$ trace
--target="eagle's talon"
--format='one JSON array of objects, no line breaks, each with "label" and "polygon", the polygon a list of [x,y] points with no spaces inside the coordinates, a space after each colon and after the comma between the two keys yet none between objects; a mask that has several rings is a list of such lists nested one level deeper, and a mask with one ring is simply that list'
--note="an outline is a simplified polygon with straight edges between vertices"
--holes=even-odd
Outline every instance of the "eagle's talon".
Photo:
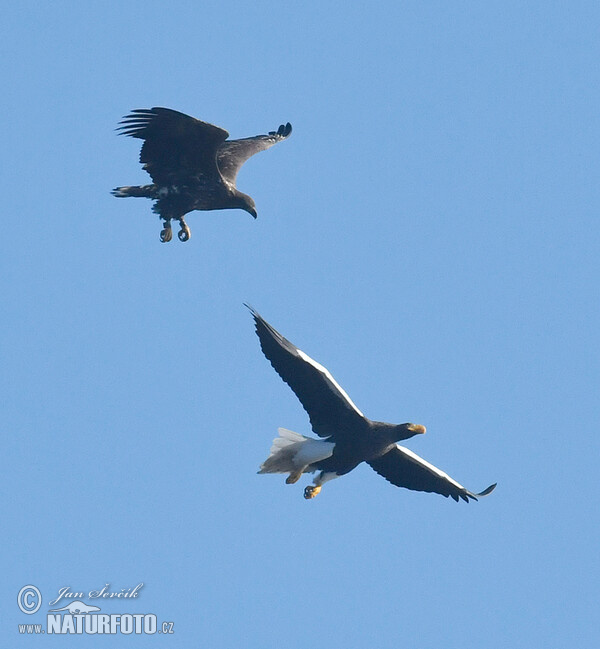
[{"label": "eagle's talon", "polygon": [[307,499],[311,499],[315,497],[319,494],[321,490],[321,486],[314,485],[310,485],[305,488],[304,493],[304,498]]},{"label": "eagle's talon", "polygon": [[182,229],[178,232],[178,237],[180,241],[185,242],[189,240],[191,236],[191,232],[187,224],[183,222],[180,222],[181,226]]},{"label": "eagle's talon", "polygon": [[160,241],[164,243],[166,242],[170,242],[172,239],[172,230],[170,225],[168,225],[161,231],[160,236]]}]

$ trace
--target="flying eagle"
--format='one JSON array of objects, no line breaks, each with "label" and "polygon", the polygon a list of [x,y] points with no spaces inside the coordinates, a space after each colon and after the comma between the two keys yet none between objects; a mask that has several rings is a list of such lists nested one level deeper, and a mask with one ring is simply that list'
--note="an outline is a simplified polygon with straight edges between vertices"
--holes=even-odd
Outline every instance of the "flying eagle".
[{"label": "flying eagle", "polygon": [[314,360],[281,335],[254,310],[248,307],[252,312],[262,351],[280,376],[292,389],[309,415],[313,431],[323,440],[312,438],[281,428],[278,437],[274,439],[270,454],[260,468],[259,473],[288,473],[286,484],[292,484],[298,481],[303,473],[319,472],[313,485],[305,487],[304,496],[308,500],[317,496],[325,482],[350,472],[362,462],[366,462],[379,474],[394,485],[417,491],[432,492],[451,497],[456,501],[473,499],[490,494],[497,484],[492,485],[480,493],[472,493],[449,476],[397,442],[427,432],[423,425],[408,423],[398,425],[369,420],[358,408],[326,368]]},{"label": "flying eagle", "polygon": [[140,161],[153,180],[152,185],[116,187],[111,193],[117,197],[146,197],[156,201],[152,209],[165,222],[160,237],[163,243],[172,239],[171,219],[178,220],[181,227],[178,236],[181,241],[187,241],[190,237],[190,230],[183,217],[192,210],[242,209],[257,218],[256,206],[253,199],[236,188],[236,177],[243,163],[253,155],[285,139],[291,134],[292,126],[288,123],[267,134],[236,140],[227,140],[229,133],[221,128],[168,108],[156,107],[149,109],[136,109],[122,119],[118,128],[121,134],[144,140],[140,155]]}]

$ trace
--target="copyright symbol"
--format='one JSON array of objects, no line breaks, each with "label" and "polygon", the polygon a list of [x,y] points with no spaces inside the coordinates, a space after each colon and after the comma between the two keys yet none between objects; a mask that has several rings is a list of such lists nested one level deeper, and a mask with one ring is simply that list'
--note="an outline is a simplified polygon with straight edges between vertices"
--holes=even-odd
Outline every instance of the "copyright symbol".
[{"label": "copyright symbol", "polygon": [[42,595],[38,588],[32,585],[29,585],[22,588],[19,592],[17,600],[20,610],[24,613],[29,614],[33,614],[37,612],[41,606],[42,602]]}]

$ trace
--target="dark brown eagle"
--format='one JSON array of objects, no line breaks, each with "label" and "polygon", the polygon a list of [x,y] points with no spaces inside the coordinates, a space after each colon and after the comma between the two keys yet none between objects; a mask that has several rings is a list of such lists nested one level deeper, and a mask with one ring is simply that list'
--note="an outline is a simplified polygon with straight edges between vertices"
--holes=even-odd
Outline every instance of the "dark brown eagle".
[{"label": "dark brown eagle", "polygon": [[434,492],[458,501],[475,500],[492,492],[496,483],[479,493],[473,493],[445,473],[397,442],[427,432],[424,426],[410,423],[394,424],[370,420],[362,413],[325,367],[310,357],[285,338],[249,306],[253,316],[262,351],[280,376],[292,389],[309,415],[313,431],[322,439],[311,438],[280,427],[278,437],[274,439],[269,456],[260,468],[259,473],[289,473],[286,483],[290,484],[298,481],[303,473],[319,472],[312,485],[305,487],[304,497],[309,500],[317,495],[325,482],[348,473],[361,463],[366,462],[379,474],[394,485],[417,491]]},{"label": "dark brown eagle", "polygon": [[243,163],[253,155],[287,138],[293,132],[290,122],[267,134],[228,141],[229,133],[221,128],[168,108],[155,107],[150,109],[136,109],[122,119],[120,128],[121,134],[144,140],[140,155],[140,161],[153,180],[152,185],[116,187],[111,193],[117,197],[146,197],[156,201],[152,209],[165,222],[160,237],[163,243],[172,239],[171,219],[178,220],[181,227],[178,236],[181,241],[187,241],[190,237],[190,230],[184,220],[186,213],[195,210],[243,209],[256,218],[257,214],[254,199],[236,189],[236,176]]}]

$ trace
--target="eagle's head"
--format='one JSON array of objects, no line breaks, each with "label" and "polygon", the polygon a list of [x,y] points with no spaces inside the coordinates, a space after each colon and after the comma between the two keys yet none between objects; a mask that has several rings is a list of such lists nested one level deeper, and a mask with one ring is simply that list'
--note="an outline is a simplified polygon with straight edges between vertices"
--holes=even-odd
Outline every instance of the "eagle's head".
[{"label": "eagle's head", "polygon": [[409,423],[401,424],[395,427],[398,438],[396,441],[400,441],[406,439],[408,439],[418,434],[424,434],[426,430],[425,426],[417,424]]},{"label": "eagle's head", "polygon": [[256,219],[257,217],[257,213],[256,208],[254,205],[250,205],[246,207],[244,207],[245,211],[246,211],[250,214]]},{"label": "eagle's head", "polygon": [[242,209],[252,215],[256,220],[257,216],[257,212],[255,203],[253,199],[249,196],[238,191],[237,195],[238,203],[238,208]]}]

